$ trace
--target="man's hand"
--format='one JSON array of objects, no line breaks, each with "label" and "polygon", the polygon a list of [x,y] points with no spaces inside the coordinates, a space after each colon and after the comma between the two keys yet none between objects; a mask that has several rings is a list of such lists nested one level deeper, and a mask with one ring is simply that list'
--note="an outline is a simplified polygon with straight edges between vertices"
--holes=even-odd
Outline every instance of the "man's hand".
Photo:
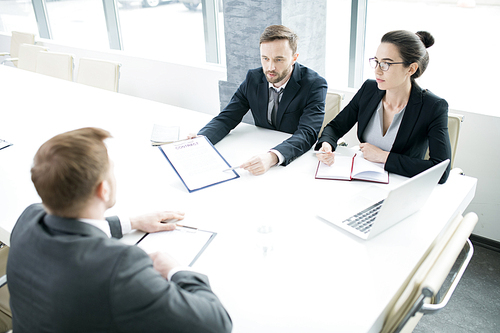
[{"label": "man's hand", "polygon": [[268,171],[270,168],[278,163],[278,157],[272,152],[268,152],[268,153],[255,156],[250,159],[246,162],[241,165],[240,167],[248,171],[254,175],[261,175]]},{"label": "man's hand", "polygon": [[169,271],[174,268],[180,266],[180,265],[174,258],[167,254],[162,252],[157,252],[149,254],[150,258],[153,260],[153,268],[159,272],[165,279],[167,279]]},{"label": "man's hand", "polygon": [[330,166],[334,163],[334,160],[335,154],[332,150],[332,146],[327,142],[323,142],[320,151],[326,153],[320,154],[316,154],[318,160]]},{"label": "man's hand", "polygon": [[181,220],[185,217],[183,212],[159,211],[158,212],[154,212],[130,218],[131,225],[132,229],[135,229],[150,233],[164,231],[174,230],[176,226],[175,223],[166,223],[169,222],[174,222],[177,220]]},{"label": "man's hand", "polygon": [[188,133],[187,138],[188,139],[193,139],[199,136],[200,135],[198,135],[195,133]]}]

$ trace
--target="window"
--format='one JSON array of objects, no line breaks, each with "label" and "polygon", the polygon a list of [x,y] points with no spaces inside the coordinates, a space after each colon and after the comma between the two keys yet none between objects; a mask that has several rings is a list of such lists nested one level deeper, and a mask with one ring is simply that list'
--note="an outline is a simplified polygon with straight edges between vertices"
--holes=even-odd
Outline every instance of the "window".
[{"label": "window", "polygon": [[[206,63],[205,33],[204,21],[201,1],[170,1],[166,0],[162,2],[158,0],[119,0],[119,12],[123,46],[123,50],[133,55],[166,61],[184,63]],[[219,10],[219,19],[221,19],[222,12]]]},{"label": "window", "polygon": [[13,31],[17,31],[37,34],[38,31],[32,3],[31,0],[2,0],[0,3],[0,31],[9,33]]},{"label": "window", "polygon": [[54,1],[46,0],[47,15],[50,22],[52,37],[54,41],[68,45],[92,49],[109,49],[109,44],[102,0],[68,0]]},{"label": "window", "polygon": [[342,89],[348,86],[349,62],[350,25],[351,0],[327,0],[326,43],[326,73],[325,75],[330,88]]},{"label": "window", "polygon": [[[114,0],[46,0],[45,3],[39,0],[14,0],[2,0],[0,4],[0,31],[9,32],[13,30],[29,32],[36,32],[41,28],[40,37],[49,38],[61,44],[97,50],[105,50],[114,49],[121,49],[132,55],[165,61],[187,63],[199,63],[212,62],[225,64],[223,25],[222,0],[117,0],[118,13],[116,13]],[[36,15],[32,9],[35,4]],[[40,20],[37,28],[36,19]]]}]

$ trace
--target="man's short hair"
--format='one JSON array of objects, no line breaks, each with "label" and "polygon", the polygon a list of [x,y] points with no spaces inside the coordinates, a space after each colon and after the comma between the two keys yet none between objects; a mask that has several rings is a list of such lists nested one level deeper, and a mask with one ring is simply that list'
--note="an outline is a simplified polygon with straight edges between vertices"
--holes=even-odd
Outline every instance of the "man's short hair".
[{"label": "man's short hair", "polygon": [[290,29],[282,25],[271,25],[266,28],[262,34],[260,38],[260,44],[267,42],[271,42],[275,40],[284,39],[288,40],[293,56],[297,51],[297,46],[298,36]]},{"label": "man's short hair", "polygon": [[36,153],[31,170],[31,177],[35,187],[44,205],[51,214],[75,219],[91,197],[92,197],[100,183],[107,178],[110,166],[107,150],[104,140],[111,137],[110,132],[97,128],[82,128],[57,135],[43,144]]}]

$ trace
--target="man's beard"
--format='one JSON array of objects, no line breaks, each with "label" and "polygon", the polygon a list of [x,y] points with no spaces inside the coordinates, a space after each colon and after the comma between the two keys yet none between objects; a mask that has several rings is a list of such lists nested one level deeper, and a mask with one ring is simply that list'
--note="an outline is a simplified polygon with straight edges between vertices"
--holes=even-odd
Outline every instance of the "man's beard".
[{"label": "man's beard", "polygon": [[[286,77],[290,72],[290,68],[288,68],[281,72],[281,73],[273,71],[267,71],[266,74],[266,79],[267,79],[269,83],[273,83],[274,84],[280,82],[286,78]],[[278,75],[273,78],[270,78],[269,79],[268,74],[276,74]]]}]

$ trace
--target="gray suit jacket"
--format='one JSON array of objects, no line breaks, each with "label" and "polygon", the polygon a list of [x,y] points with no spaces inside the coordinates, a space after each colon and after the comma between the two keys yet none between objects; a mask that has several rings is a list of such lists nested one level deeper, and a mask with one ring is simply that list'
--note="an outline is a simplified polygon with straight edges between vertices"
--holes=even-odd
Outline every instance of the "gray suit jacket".
[{"label": "gray suit jacket", "polygon": [[[12,232],[7,272],[13,317],[13,329],[16,333],[31,332],[230,332],[232,328],[231,319],[218,299],[213,293],[205,275],[185,271],[176,273],[170,282],[153,269],[152,261],[143,250],[135,246],[128,246],[115,239],[107,237],[100,229],[82,222],[46,214],[42,205],[36,204],[27,208],[19,218]],[[122,235],[118,218],[108,220],[114,237]]]}]

